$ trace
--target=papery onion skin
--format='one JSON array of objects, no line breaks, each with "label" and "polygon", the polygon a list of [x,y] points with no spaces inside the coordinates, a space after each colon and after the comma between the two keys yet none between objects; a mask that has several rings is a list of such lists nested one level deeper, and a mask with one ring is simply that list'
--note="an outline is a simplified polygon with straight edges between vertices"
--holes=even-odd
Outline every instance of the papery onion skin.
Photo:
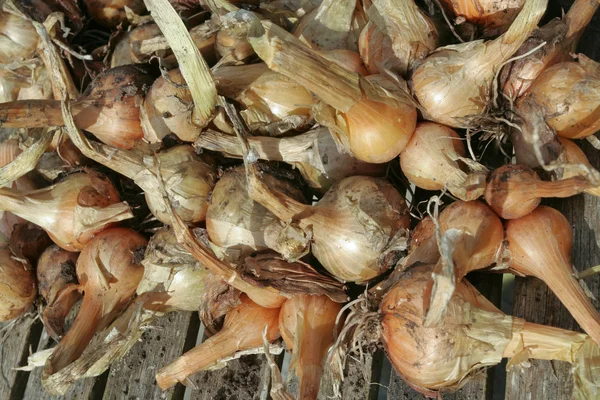
[{"label": "papery onion skin", "polygon": [[136,259],[135,252],[147,244],[146,239],[133,230],[125,228],[113,228],[104,231],[94,238],[83,250],[77,262],[77,276],[84,293],[82,304],[78,314],[71,328],[57,346],[45,365],[43,373],[43,380],[67,366],[77,359],[83,352],[96,332],[100,331],[110,324],[132,300],[137,286],[143,275],[143,268]]},{"label": "papery onion skin", "polygon": [[[206,216],[206,227],[210,240],[218,246],[226,249],[232,260],[242,260],[253,252],[268,249],[264,237],[266,227],[278,219],[264,207],[250,199],[247,188],[246,177],[243,168],[237,168],[225,173],[216,184],[210,200]],[[265,172],[263,179],[268,186],[276,190],[287,194],[296,199],[303,201],[304,197],[301,192],[290,184]]]},{"label": "papery onion skin", "polygon": [[47,304],[52,304],[56,299],[59,292],[65,285],[77,282],[75,266],[79,254],[62,249],[56,245],[52,245],[45,250],[41,255],[38,261],[36,271],[39,291],[41,296],[46,300]]},{"label": "papery onion skin", "polygon": [[503,33],[515,19],[526,0],[506,0],[502,1],[494,0],[444,0],[445,5],[452,10],[457,17],[462,17],[467,21],[483,27],[486,36],[491,36]]},{"label": "papery onion skin", "polygon": [[5,64],[10,64],[16,61],[23,61],[33,56],[37,48],[38,36],[36,31],[31,22],[17,16],[13,14],[1,11],[0,14],[0,63]]},{"label": "papery onion skin", "polygon": [[[593,168],[587,157],[581,148],[577,144],[570,140],[565,138],[559,137],[559,140],[562,145],[564,150],[564,154],[568,163],[585,165],[589,168]],[[586,192],[595,196],[600,196],[600,187],[594,187],[596,188],[585,189]],[[571,178],[577,175],[571,170],[567,169],[563,174],[563,178]]]},{"label": "papery onion skin", "polygon": [[0,321],[7,321],[19,317],[29,310],[33,303],[37,294],[36,288],[35,275],[33,269],[27,261],[18,261],[9,247],[5,245],[0,249]]},{"label": "papery onion skin", "polygon": [[333,186],[313,208],[314,214],[300,223],[304,225],[312,225],[313,239],[311,246],[312,253],[331,274],[341,281],[365,282],[385,272],[390,266],[381,257],[389,242],[400,229],[409,229],[409,213],[405,200],[391,184],[379,178],[355,176],[346,178]]},{"label": "papery onion skin", "polygon": [[600,64],[588,59],[582,59],[579,63],[575,62],[560,63],[546,69],[533,83],[525,96],[530,98],[542,107],[546,122],[560,136],[572,139],[582,138],[593,134],[600,129]]},{"label": "papery onion skin", "polygon": [[[183,145],[171,148],[158,154],[159,163],[162,177],[167,195],[175,213],[181,217],[184,222],[191,223],[197,223],[205,220],[208,204],[207,199],[215,184],[217,172],[209,156],[197,156],[192,146]],[[164,202],[162,198],[163,194],[158,192],[150,193],[146,192],[145,196],[149,209],[158,220],[166,224],[171,222],[170,212],[163,209]]]},{"label": "papery onion skin", "polygon": [[125,11],[125,6],[129,7],[134,13],[140,15],[146,10],[143,0],[85,0],[88,13],[95,21],[108,28],[115,28],[120,24],[127,21],[127,17]]}]

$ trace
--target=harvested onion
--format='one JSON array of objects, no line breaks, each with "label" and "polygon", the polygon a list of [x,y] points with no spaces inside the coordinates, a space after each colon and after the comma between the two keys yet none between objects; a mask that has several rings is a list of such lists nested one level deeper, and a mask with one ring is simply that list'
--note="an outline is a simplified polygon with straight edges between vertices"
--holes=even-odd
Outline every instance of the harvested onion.
[{"label": "harvested onion", "polygon": [[572,244],[572,237],[571,226],[565,217],[557,210],[544,206],[540,206],[531,213],[518,219],[508,221],[506,225],[506,237],[510,254],[509,267],[518,273],[525,275],[534,276],[544,281],[566,307],[580,325],[596,342],[600,344],[600,315],[591,302],[573,275],[573,267],[570,261],[570,255]]},{"label": "harvested onion", "polygon": [[11,13],[0,11],[0,63],[5,64],[10,64],[17,61],[23,61],[32,57],[36,51],[38,40],[39,39],[36,31],[31,22],[17,16]]},{"label": "harvested onion", "polygon": [[93,171],[75,173],[66,177],[63,181],[43,189],[27,192],[21,192],[4,188],[0,188],[0,209],[10,212],[43,228],[57,245],[69,251],[79,251],[98,233],[115,223],[119,221],[134,217],[126,202],[120,202],[118,194],[115,188],[107,178]]},{"label": "harvested onion", "polygon": [[477,41],[442,47],[433,52],[414,72],[411,79],[413,93],[424,109],[426,118],[449,126],[467,128],[473,125],[473,119],[484,113],[492,95],[492,83],[498,70],[520,47],[534,29],[545,12],[547,0],[526,0],[525,5],[507,32],[495,40],[485,42]]},{"label": "harvested onion", "polygon": [[43,381],[75,361],[82,353],[96,332],[103,330],[120,314],[131,301],[143,273],[143,268],[136,258],[136,252],[147,244],[147,240],[131,229],[121,228],[113,228],[100,233],[84,248],[77,261],[77,275],[84,294],[81,307],[71,328],[56,347],[47,361],[43,371]]},{"label": "harvested onion", "polygon": [[210,367],[219,362],[222,358],[233,355],[237,351],[252,349],[263,345],[263,330],[265,330],[266,339],[271,342],[279,338],[278,320],[279,308],[263,308],[254,303],[247,296],[242,296],[242,304],[226,315],[224,325],[222,330],[202,343],[186,353],[170,364],[158,371],[156,378],[158,385],[163,390],[173,386],[179,382],[185,382],[188,377],[196,372]]},{"label": "harvested onion", "polygon": [[501,1],[493,0],[444,0],[443,2],[447,7],[453,11],[454,15],[474,24],[481,26],[486,36],[493,36],[502,33],[507,30],[514,20],[523,6],[525,0],[505,0]]},{"label": "harvested onion", "polygon": [[[404,173],[409,180],[418,187],[428,190],[440,190],[446,188],[455,196],[463,200],[475,200],[483,194],[485,187],[486,169],[474,161],[465,158],[466,152],[464,144],[458,134],[452,129],[442,125],[429,122],[422,122],[417,125],[415,133],[400,157],[400,164]],[[473,172],[465,172],[472,168]]]},{"label": "harvested onion", "polygon": [[142,14],[145,10],[144,0],[85,0],[88,14],[98,23],[108,28],[114,28],[122,23],[127,22],[127,16],[124,8],[127,7],[136,14]]},{"label": "harvested onion", "polygon": [[0,248],[0,321],[7,321],[19,317],[29,310],[32,305],[37,293],[36,289],[35,274],[32,267],[27,260],[21,259],[17,259],[8,245],[5,242]]},{"label": "harvested onion", "polygon": [[[586,167],[593,169],[593,167],[590,163],[585,154],[577,144],[570,140],[565,138],[558,138],[563,147],[565,156],[567,163],[572,164],[580,164]],[[580,175],[580,174],[569,168],[565,168],[563,175],[565,179]],[[585,192],[596,196],[600,196],[600,187],[596,186],[596,187],[586,189]]]},{"label": "harvested onion", "polygon": [[528,214],[540,204],[542,198],[550,197],[561,198],[569,197],[578,194],[592,186],[585,177],[579,176],[550,182],[541,180],[534,170],[524,165],[508,164],[494,170],[491,174],[485,193],[485,200],[498,215],[505,219],[516,219]]}]

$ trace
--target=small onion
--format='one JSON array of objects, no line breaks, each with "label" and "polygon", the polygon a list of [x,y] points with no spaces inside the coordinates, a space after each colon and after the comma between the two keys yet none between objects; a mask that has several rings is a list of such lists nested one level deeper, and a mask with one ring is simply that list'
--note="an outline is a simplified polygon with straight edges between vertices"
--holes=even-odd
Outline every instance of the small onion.
[{"label": "small onion", "polygon": [[37,49],[38,37],[37,33],[31,22],[17,16],[11,13],[0,11],[0,63],[5,64],[10,64],[16,61],[23,61],[32,57]]},{"label": "small onion", "polygon": [[443,3],[453,12],[456,17],[461,17],[462,19],[482,27],[485,35],[492,36],[500,34],[507,30],[514,20],[525,3],[525,0],[505,0],[501,1],[493,0],[444,0]]},{"label": "small onion", "polygon": [[[445,126],[429,122],[422,122],[417,125],[414,135],[400,156],[400,163],[402,170],[410,182],[423,189],[430,190],[441,190],[446,188],[455,196],[463,200],[474,200],[481,196],[485,188],[486,169],[474,162],[465,158],[466,150],[461,138],[454,130]],[[474,167],[478,168],[470,174],[466,167]]]},{"label": "small onion", "polygon": [[127,22],[127,16],[125,11],[125,7],[129,8],[136,14],[141,15],[146,9],[143,0],[85,0],[85,4],[89,15],[97,22],[103,26],[109,28],[116,28],[119,24]]},{"label": "small onion", "polygon": [[42,380],[44,381],[79,358],[96,332],[103,330],[120,314],[131,301],[137,286],[143,274],[143,268],[136,259],[135,252],[147,244],[147,240],[131,229],[121,228],[112,228],[101,233],[97,236],[84,248],[77,261],[77,276],[84,293],[81,307],[71,328],[55,348],[44,367]]}]

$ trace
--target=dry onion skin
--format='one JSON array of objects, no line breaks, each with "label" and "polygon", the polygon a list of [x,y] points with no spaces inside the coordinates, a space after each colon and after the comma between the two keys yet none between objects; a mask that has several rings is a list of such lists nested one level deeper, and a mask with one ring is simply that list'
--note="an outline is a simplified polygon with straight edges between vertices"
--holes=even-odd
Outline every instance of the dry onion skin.
[{"label": "dry onion skin", "polygon": [[[243,168],[237,168],[226,172],[216,184],[211,196],[206,216],[206,227],[210,240],[225,251],[229,260],[235,262],[239,262],[254,252],[268,249],[265,237],[265,231],[269,225],[276,221],[277,217],[266,208],[251,199],[248,193],[246,178]],[[301,192],[290,184],[265,172],[262,177],[266,186],[286,194],[299,201],[304,201],[304,197]]]},{"label": "dry onion skin", "polygon": [[29,59],[34,55],[37,48],[37,44],[39,39],[35,29],[30,22],[11,13],[0,11],[0,63],[5,64],[10,64],[17,61],[23,61]]},{"label": "dry onion skin", "polygon": [[103,330],[119,315],[132,300],[137,286],[143,274],[143,268],[136,259],[135,252],[144,247],[147,243],[146,239],[133,230],[125,228],[113,228],[104,231],[98,235],[84,248],[77,261],[77,275],[84,294],[81,306],[73,325],[54,350],[44,366],[42,379],[43,383],[52,376],[79,358],[96,332]]},{"label": "dry onion skin", "polygon": [[241,296],[242,303],[227,314],[222,330],[199,345],[184,354],[176,360],[158,371],[156,378],[159,387],[164,390],[171,387],[180,382],[185,382],[189,376],[196,372],[212,367],[225,357],[232,355],[239,351],[263,346],[263,330],[267,341],[271,342],[279,338],[278,320],[279,308],[263,308],[254,303],[246,296]]},{"label": "dry onion skin", "polygon": [[299,379],[299,399],[316,399],[318,394],[323,370],[324,359],[328,349],[333,343],[334,339],[333,335],[337,316],[343,306],[333,301],[326,296],[314,296],[302,294],[294,296],[283,304],[279,316],[279,327],[282,337],[286,344],[287,349],[292,352],[293,356],[290,367]]},{"label": "dry onion skin", "polygon": [[18,317],[24,314],[30,309],[37,294],[35,277],[35,273],[28,261],[16,257],[8,245],[5,242],[0,248],[0,321],[7,321]]},{"label": "dry onion skin", "polygon": [[534,170],[525,165],[508,164],[494,170],[491,174],[485,192],[485,200],[498,215],[505,219],[515,219],[526,215],[533,211],[540,203],[542,198],[552,197],[559,198],[571,197],[593,186],[584,176],[577,176],[556,181],[542,181]]},{"label": "dry onion skin", "polygon": [[508,221],[506,225],[506,238],[510,255],[509,266],[518,273],[536,277],[544,281],[566,307],[574,318],[596,343],[600,343],[600,315],[573,275],[573,267],[570,261],[570,254],[572,246],[572,237],[571,226],[565,217],[557,210],[544,206],[539,206],[532,212],[525,216],[518,219]]},{"label": "dry onion skin", "polygon": [[[565,138],[558,138],[563,147],[566,160],[568,164],[582,165],[593,170],[594,170],[593,166],[590,163],[585,154],[577,144],[570,140]],[[581,174],[570,168],[565,168],[563,175],[564,179],[572,178]],[[600,186],[585,189],[585,192],[596,196],[600,196]]]},{"label": "dry onion skin", "polygon": [[[197,223],[205,220],[208,204],[207,199],[215,184],[217,177],[217,172],[212,159],[208,156],[197,156],[192,146],[186,145],[180,145],[159,153],[158,158],[160,170],[166,193],[173,207],[173,211],[186,223]],[[149,208],[153,215],[160,221],[166,224],[170,223],[170,214],[163,208],[163,199],[157,199],[157,195],[162,198],[162,193],[157,191],[144,193]]]},{"label": "dry onion skin", "polygon": [[11,212],[16,215],[39,226],[45,230],[56,244],[68,251],[79,251],[98,233],[117,222],[134,217],[126,202],[121,202],[115,187],[107,178],[100,174],[92,171],[86,172],[78,172],[68,176],[62,181],[46,188],[28,192],[20,192],[4,188],[0,189],[0,209]]},{"label": "dry onion skin", "polygon": [[65,319],[74,305],[81,297],[77,280],[76,271],[76,263],[79,254],[62,249],[56,245],[52,245],[45,250],[38,259],[36,268],[38,287],[39,292],[46,303],[43,314],[44,325],[50,336],[56,339],[60,338],[65,332],[64,323]]},{"label": "dry onion skin", "polygon": [[37,66],[32,69],[25,67],[14,69],[8,69],[0,70],[0,103],[18,100],[43,99],[51,99],[53,94],[49,75],[45,66]]},{"label": "dry onion skin", "polygon": [[572,139],[584,138],[593,134],[600,129],[600,64],[580,54],[578,62],[566,62],[553,65],[540,74],[522,99],[534,102],[543,114],[545,121],[559,136]]},{"label": "dry onion skin", "polygon": [[474,375],[483,368],[498,364],[503,357],[515,357],[511,362],[518,363],[530,358],[535,359],[566,361],[574,364],[576,390],[597,390],[598,382],[597,376],[587,375],[590,379],[587,383],[580,380],[598,366],[594,358],[598,345],[584,334],[527,322],[521,319],[505,315],[468,283],[463,281],[457,285],[456,291],[449,304],[448,313],[439,325],[432,327],[424,326],[427,293],[426,289],[431,279],[432,266],[415,267],[407,272],[385,297],[380,307],[383,343],[387,354],[397,372],[414,388],[427,396],[435,397],[441,389],[452,391],[459,389]]},{"label": "dry onion skin", "polygon": [[474,120],[485,112],[492,95],[492,83],[499,69],[520,47],[534,29],[545,12],[547,0],[527,0],[523,8],[507,32],[496,39],[486,42],[476,41],[442,47],[438,49],[426,58],[412,74],[411,83],[413,93],[424,109],[426,118],[433,121],[457,128],[468,128],[473,124]]},{"label": "dry onion skin", "polygon": [[[417,126],[414,134],[407,146],[400,156],[400,164],[404,173],[410,182],[423,189],[430,190],[441,190],[446,188],[455,196],[462,200],[475,200],[484,193],[487,171],[484,167],[469,159],[465,158],[466,154],[465,146],[459,135],[452,129],[446,126],[429,122],[421,122]],[[469,172],[470,167],[473,171]]]},{"label": "dry onion skin", "polygon": [[[262,136],[253,136],[248,138],[250,147],[261,160],[282,161],[292,165],[299,170],[306,182],[319,194],[325,193],[332,185],[349,176],[361,175],[374,176],[383,176],[387,167],[387,164],[372,164],[363,162],[344,152],[340,152],[328,128],[321,127],[296,136],[277,138]],[[241,157],[243,153],[236,137],[213,131],[205,131],[195,142],[195,147],[221,152],[230,157]]]}]

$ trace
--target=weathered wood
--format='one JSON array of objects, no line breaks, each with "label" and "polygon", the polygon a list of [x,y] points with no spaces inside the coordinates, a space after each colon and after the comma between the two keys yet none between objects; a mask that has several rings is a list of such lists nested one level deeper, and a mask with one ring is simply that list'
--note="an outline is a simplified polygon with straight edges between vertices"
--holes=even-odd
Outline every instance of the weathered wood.
[{"label": "weathered wood", "polygon": [[177,313],[170,313],[154,321],[149,328],[145,331],[140,340],[129,352],[126,356],[112,365],[110,371],[103,397],[104,400],[113,400],[127,398],[132,398],[148,400],[155,399],[174,399],[175,387],[164,392],[156,385],[155,374],[159,369],[178,357],[183,353],[184,347],[188,334],[196,336],[199,323],[197,314],[189,312],[179,312]]},{"label": "weathered wood", "polygon": [[[563,212],[573,227],[573,248],[571,254],[571,260],[577,270],[582,270],[600,263],[600,198],[585,194],[562,200],[553,200],[545,203]],[[506,400],[548,398],[569,398],[572,390],[570,367],[567,363],[543,361],[534,361],[529,369],[509,371],[507,375]],[[545,284],[534,278],[518,278],[516,282],[513,314],[529,321],[574,330],[580,329],[566,309],[548,288]],[[600,168],[600,152],[584,141],[579,142],[593,166]],[[597,300],[600,296],[600,275],[584,280]],[[598,300],[593,303],[599,309]]]},{"label": "weathered wood", "polygon": [[[88,378],[81,380],[74,384],[64,396],[53,396],[47,393],[44,388],[41,381],[42,373],[42,368],[37,368],[30,372],[23,397],[24,399],[39,400],[59,400],[70,399],[85,400],[92,399],[92,394],[95,390],[100,392],[103,388],[103,381],[102,377],[92,378]],[[56,342],[50,338],[45,329],[42,333],[37,347],[39,351],[47,349],[56,345]]]},{"label": "weathered wood", "polygon": [[[10,326],[4,341],[0,346],[0,399],[16,399],[21,398],[27,381],[28,372],[22,371],[16,371],[12,369],[21,366],[26,362],[30,350],[35,351],[36,345],[31,346],[32,339],[34,342],[36,337],[38,337],[41,326],[39,322],[31,324],[31,322],[24,322]],[[0,328],[7,326],[7,324],[3,324]],[[37,336],[36,329],[38,330]]]}]

